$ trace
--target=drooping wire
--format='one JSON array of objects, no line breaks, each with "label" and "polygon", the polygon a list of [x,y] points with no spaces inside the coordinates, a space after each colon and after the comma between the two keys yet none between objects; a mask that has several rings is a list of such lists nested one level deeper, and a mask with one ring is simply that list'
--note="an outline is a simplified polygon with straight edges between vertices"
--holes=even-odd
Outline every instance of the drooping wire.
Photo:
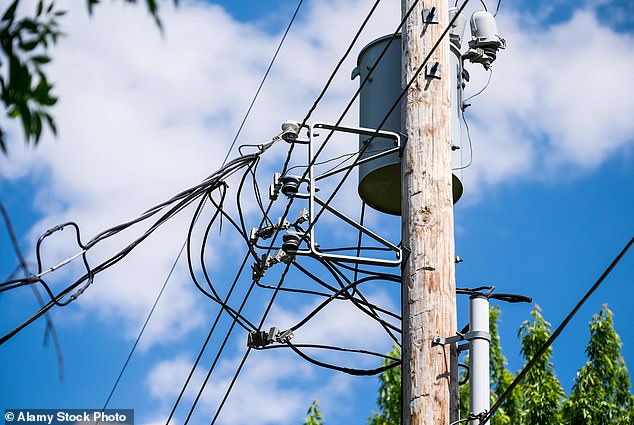
[{"label": "drooping wire", "polygon": [[467,168],[472,164],[473,158],[473,151],[472,138],[470,133],[470,129],[468,123],[466,119],[464,110],[462,110],[461,115],[463,122],[464,122],[468,140],[469,146],[469,160],[466,165],[462,165],[459,167],[453,168],[454,172],[456,170],[462,170]]},{"label": "drooping wire", "polygon": [[[81,242],[77,225],[71,222],[54,228],[46,232],[37,244],[38,274],[23,281],[27,284],[38,282],[44,284],[41,275],[53,271],[55,267],[42,271],[41,261],[39,253],[40,245],[44,237],[62,229],[68,225],[74,227],[77,234],[77,242],[82,249],[80,253],[63,262],[59,266],[67,263],[78,255],[82,256],[87,270],[85,274],[54,296],[45,285],[51,300],[44,307],[4,336],[0,338],[0,345],[7,341],[28,325],[39,318],[55,305],[66,305],[81,295],[92,282],[95,275],[109,268],[123,259],[165,222],[212,188],[216,187],[234,172],[258,158],[259,154],[254,154],[240,157],[230,162],[215,173],[208,177],[204,182],[177,195],[171,199],[156,206],[149,210],[140,217],[102,232],[85,244]],[[88,267],[85,255],[88,250],[99,242],[116,234],[133,225],[149,218],[173,203],[177,203],[160,217],[145,233],[116,254],[95,267]],[[60,301],[81,285],[85,283],[66,301]],[[0,291],[6,286],[11,286],[12,282],[0,283]]]},{"label": "drooping wire", "polygon": [[[290,340],[284,341],[291,349],[293,351],[305,360],[315,365],[325,368],[341,372],[355,376],[369,376],[379,374],[394,367],[399,366],[401,363],[400,359],[393,359],[391,363],[372,369],[361,369],[344,367],[320,361],[313,358],[300,350],[298,346],[293,344]],[[339,352],[344,350],[339,348]]]},{"label": "drooping wire", "polygon": [[634,243],[634,237],[632,237],[625,245],[597,280],[577,303],[562,322],[528,362],[503,393],[496,401],[489,411],[481,418],[479,423],[483,424],[490,420],[493,414],[499,409],[506,398],[508,398],[515,388],[525,376],[535,365],[552,344],[559,336],[570,321],[591,295],[595,292],[625,255]]},{"label": "drooping wire", "polygon": [[266,70],[253,98],[241,123],[226,155],[223,161],[223,165],[225,164],[248,118],[255,103],[266,80],[284,43],[287,36],[303,3],[303,0],[299,0],[294,12],[286,28],[274,54]]},{"label": "drooping wire", "polygon": [[493,16],[496,17],[499,11],[501,3],[502,0],[498,0],[498,1],[495,12]]}]

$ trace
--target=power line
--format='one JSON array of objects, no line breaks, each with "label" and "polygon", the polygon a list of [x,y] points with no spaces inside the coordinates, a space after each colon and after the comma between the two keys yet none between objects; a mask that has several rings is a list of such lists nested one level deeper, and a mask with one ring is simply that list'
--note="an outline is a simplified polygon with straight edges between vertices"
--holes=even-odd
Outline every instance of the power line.
[{"label": "power line", "polygon": [[[14,275],[21,269],[26,278],[31,274],[24,256],[19,244],[9,215],[4,205],[0,201],[0,213],[3,217],[15,254],[18,259],[19,264],[15,271],[7,280],[12,280]],[[58,372],[59,381],[63,381],[64,377],[64,358],[61,343],[55,327],[50,315],[46,312],[45,316],[46,326],[44,343],[46,343],[47,335],[51,336],[57,354]],[[37,287],[32,285],[31,286],[32,291],[40,307],[44,307],[44,301]]]},{"label": "power line", "polygon": [[254,105],[278,55],[285,40],[304,0],[300,0],[298,3],[292,16],[272,58],[255,94],[239,127],[236,134],[224,159],[222,165],[224,166],[241,132],[243,127],[247,120]]},{"label": "power line", "polygon": [[100,412],[104,412],[108,405],[123,375],[140,340],[153,314],[158,303],[161,298],[168,283],[185,248],[187,240],[182,245],[157,296],[148,314],[136,339],[132,347],[108,396]]},{"label": "power line", "polygon": [[504,401],[512,392],[532,367],[534,367],[541,357],[558,337],[570,321],[591,295],[595,292],[616,266],[634,243],[634,237],[632,237],[601,275],[598,279],[578,302],[549,338],[525,366],[494,404],[489,411],[481,418],[479,423],[483,424],[490,420],[492,416],[501,406]]}]

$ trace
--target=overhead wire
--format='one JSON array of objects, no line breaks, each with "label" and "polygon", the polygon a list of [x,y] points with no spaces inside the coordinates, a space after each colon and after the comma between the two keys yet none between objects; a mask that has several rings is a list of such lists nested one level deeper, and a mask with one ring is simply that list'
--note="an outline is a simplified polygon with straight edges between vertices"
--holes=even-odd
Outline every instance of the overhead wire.
[{"label": "overhead wire", "polygon": [[266,80],[271,70],[282,47],[303,3],[303,0],[299,0],[299,1],[289,22],[287,25],[285,30],[273,56],[265,72],[253,98],[241,123],[226,155],[223,161],[223,165],[225,164],[240,134],[248,118],[255,103]]},{"label": "overhead wire", "polygon": [[[243,367],[250,352],[250,347],[246,352],[231,381],[223,399],[220,404],[212,422],[213,424],[218,417]],[[351,49],[353,42],[335,70],[315,103],[306,116],[300,128],[301,129],[310,116],[316,105],[323,95],[332,80],[332,78]],[[265,320],[276,297],[279,290],[278,288],[273,294],[269,303],[262,317],[262,322]],[[287,158],[282,168],[282,176],[287,169],[294,146],[295,145],[291,145]],[[280,288],[284,278],[289,269],[288,263],[277,287]],[[293,200],[291,199],[284,213],[283,218],[287,215]],[[279,232],[277,230],[271,242],[271,246],[273,246],[276,237]],[[315,161],[317,157],[317,154],[311,161]],[[345,114],[351,105],[349,105],[344,113]],[[413,8],[413,7],[408,12],[407,17]],[[366,20],[363,25],[368,21]],[[395,38],[396,34],[392,37]],[[358,37],[358,34],[355,39]]]},{"label": "overhead wire", "polygon": [[489,411],[484,414],[479,423],[483,424],[487,423],[495,413],[502,405],[505,399],[508,398],[513,391],[526,375],[537,363],[542,356],[560,335],[568,324],[593,293],[597,290],[625,255],[634,243],[634,237],[632,237],[625,245],[600,276],[595,282],[587,291],[547,340],[537,351],[493,405]]},{"label": "overhead wire", "polygon": [[[2,202],[0,202],[0,213],[3,217],[4,222],[12,244],[14,252],[18,260],[18,265],[14,271],[6,280],[11,281],[16,274],[21,270],[26,278],[31,274],[27,263],[21,248],[17,239],[13,225],[7,210]],[[64,359],[62,347],[57,331],[50,315],[47,313],[45,317],[46,324],[44,342],[46,345],[47,336],[50,335],[56,351],[58,368],[58,377],[61,382],[64,378]],[[40,307],[44,307],[44,300],[36,286],[31,286],[32,291]]]},{"label": "overhead wire", "polygon": [[[4,336],[0,338],[0,345],[5,342],[56,305],[63,306],[71,302],[83,293],[92,282],[94,276],[122,260],[137,246],[153,233],[157,228],[211,188],[217,185],[240,168],[251,163],[259,155],[246,155],[232,161],[206,179],[203,183],[172,198],[172,202],[162,203],[160,208],[154,207],[138,219],[132,220],[102,232],[85,244],[81,242],[77,224],[70,222],[47,231],[44,236],[50,235],[51,233],[69,225],[73,227],[77,234],[77,242],[82,248],[81,255],[87,268],[87,272],[70,285],[53,296],[48,290],[51,300],[37,312]],[[113,256],[94,267],[89,267],[85,257],[86,252],[97,243],[118,233],[128,227],[150,217],[175,201],[179,201],[165,213],[138,238]],[[37,276],[24,280],[28,283],[43,282],[41,278]],[[60,301],[83,283],[83,285],[65,301]],[[38,272],[41,272],[41,261],[38,249]],[[0,292],[6,283],[0,283]]]}]

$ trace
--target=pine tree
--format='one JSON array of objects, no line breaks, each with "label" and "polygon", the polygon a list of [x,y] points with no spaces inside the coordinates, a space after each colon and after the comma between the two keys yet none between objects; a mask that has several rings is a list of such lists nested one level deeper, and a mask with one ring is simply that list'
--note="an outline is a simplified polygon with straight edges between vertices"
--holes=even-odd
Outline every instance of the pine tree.
[{"label": "pine tree", "polygon": [[[540,358],[535,365],[527,372],[521,388],[519,402],[521,413],[518,418],[512,417],[512,423],[524,425],[561,425],[561,414],[560,409],[564,394],[562,387],[555,375],[554,366],[550,359],[554,355],[550,347]],[[521,353],[528,363],[551,335],[551,324],[543,319],[539,307],[535,306],[531,314],[534,319],[525,321],[521,326],[518,335],[521,339]]]},{"label": "pine tree", "polygon": [[564,423],[572,425],[601,425],[606,424],[629,425],[634,424],[634,397],[630,392],[630,381],[624,360],[621,356],[622,344],[618,335],[614,330],[613,315],[605,304],[599,314],[594,315],[590,323],[590,338],[586,351],[588,359],[586,363],[578,373],[569,398],[565,404],[563,413]]}]

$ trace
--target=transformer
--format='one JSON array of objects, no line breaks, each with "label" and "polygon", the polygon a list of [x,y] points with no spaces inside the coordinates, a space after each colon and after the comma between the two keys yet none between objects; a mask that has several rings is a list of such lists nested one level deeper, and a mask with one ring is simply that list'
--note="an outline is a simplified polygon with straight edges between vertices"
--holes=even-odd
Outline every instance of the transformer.
[{"label": "transformer", "polygon": [[[399,34],[392,42],[360,92],[360,127],[378,128],[401,92],[401,64],[402,40]],[[369,206],[379,211],[394,215],[401,215],[401,176],[400,157],[398,151],[394,153],[360,164],[358,190],[360,198]],[[451,95],[452,113],[451,111],[452,145],[460,146],[460,125],[462,102],[462,67],[461,54],[459,49],[461,32],[458,28],[457,37],[452,37],[450,61]],[[360,81],[364,81],[374,64],[388,44],[392,35],[376,39],[363,48],[358,57],[357,66],[352,73],[352,79],[360,75]],[[369,136],[360,136],[359,143],[360,150],[365,148],[362,159],[394,147],[393,140],[377,137],[368,143]],[[402,99],[400,105],[394,109],[382,126],[382,130],[404,133],[402,129]],[[462,195],[463,187],[457,176],[452,174],[453,201],[454,205]]]}]

